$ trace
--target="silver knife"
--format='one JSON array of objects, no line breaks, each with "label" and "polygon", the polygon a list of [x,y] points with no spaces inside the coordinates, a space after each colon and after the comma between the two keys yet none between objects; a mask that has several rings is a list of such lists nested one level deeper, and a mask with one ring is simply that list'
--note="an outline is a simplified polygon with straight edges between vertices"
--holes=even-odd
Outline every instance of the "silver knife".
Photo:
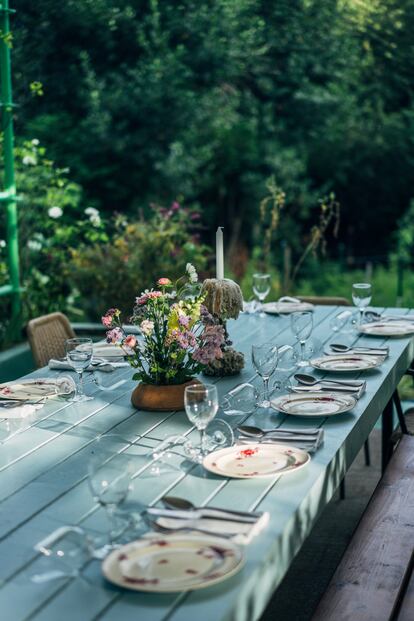
[{"label": "silver knife", "polygon": [[146,510],[146,513],[151,516],[190,520],[207,519],[211,519],[244,523],[255,523],[260,515],[261,514],[242,515],[236,514],[229,511],[205,508],[194,510],[174,510],[151,507]]}]

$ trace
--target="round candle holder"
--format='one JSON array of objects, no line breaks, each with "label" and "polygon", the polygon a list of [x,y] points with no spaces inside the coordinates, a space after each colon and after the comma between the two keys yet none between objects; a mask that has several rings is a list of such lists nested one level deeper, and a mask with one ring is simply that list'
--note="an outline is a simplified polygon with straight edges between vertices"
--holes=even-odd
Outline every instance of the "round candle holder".
[{"label": "round candle holder", "polygon": [[232,346],[232,342],[229,338],[226,324],[229,319],[237,319],[240,313],[243,309],[243,297],[239,285],[232,280],[228,279],[206,279],[203,283],[202,290],[205,295],[204,304],[216,320],[224,327],[225,335],[225,341],[222,347],[223,357],[215,360],[205,367],[203,374],[210,376],[225,376],[238,374],[244,367],[244,356],[241,352],[237,352]]}]

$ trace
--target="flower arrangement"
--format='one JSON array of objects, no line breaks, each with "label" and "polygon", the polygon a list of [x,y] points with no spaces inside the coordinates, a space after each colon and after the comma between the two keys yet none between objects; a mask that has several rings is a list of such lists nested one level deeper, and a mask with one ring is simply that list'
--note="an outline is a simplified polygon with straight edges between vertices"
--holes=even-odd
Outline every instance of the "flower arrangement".
[{"label": "flower arrangement", "polygon": [[137,298],[130,321],[140,329],[141,334],[139,338],[132,334],[127,334],[122,324],[121,313],[118,309],[109,309],[102,318],[103,325],[108,328],[107,339],[109,343],[117,344],[124,349],[129,362],[137,371],[132,377],[146,384],[159,385],[184,384],[211,362],[223,356],[222,347],[225,341],[225,330],[206,308],[197,273],[193,265],[187,263],[186,274],[173,284],[169,278],[160,278],[157,282],[157,289],[146,290]]}]

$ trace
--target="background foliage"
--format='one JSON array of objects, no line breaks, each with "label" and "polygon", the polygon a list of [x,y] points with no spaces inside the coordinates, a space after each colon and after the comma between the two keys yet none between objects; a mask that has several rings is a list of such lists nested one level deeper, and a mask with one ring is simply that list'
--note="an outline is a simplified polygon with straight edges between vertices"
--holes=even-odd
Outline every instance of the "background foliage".
[{"label": "background foliage", "polygon": [[[46,238],[30,282],[32,311],[42,309],[46,284],[54,305],[91,312],[91,302],[78,294],[85,282],[93,286],[93,265],[100,288],[110,297],[108,281],[123,289],[123,300],[142,274],[149,278],[169,266],[171,248],[160,254],[163,236],[150,204],[170,205],[177,197],[200,209],[205,228],[198,231],[202,241],[210,245],[216,225],[225,225],[229,270],[241,280],[253,270],[249,260],[260,254],[259,203],[266,194],[266,182],[272,175],[287,196],[278,236],[272,247],[274,263],[280,268],[285,247],[289,246],[294,261],[300,255],[318,215],[318,199],[334,191],[342,206],[339,239],[327,238],[331,264],[326,266],[327,281],[321,287],[320,269],[310,265],[299,288],[327,291],[328,283],[337,284],[335,273],[372,262],[387,271],[390,257],[402,253],[410,264],[414,226],[410,202],[413,198],[414,160],[414,38],[414,0],[109,0],[17,1],[13,26],[13,60],[17,131],[23,151],[35,140],[46,146],[51,165],[44,160],[38,183],[27,175],[30,165],[20,172],[19,189],[28,200],[21,207],[24,266],[31,251],[26,245],[38,228]],[[65,214],[58,223],[47,217],[47,206],[63,206]],[[182,257],[205,261],[208,251],[186,248]],[[84,213],[87,208],[99,209],[100,227]],[[171,244],[184,244],[177,221]],[[129,223],[122,228],[113,214],[123,214]],[[121,245],[128,245],[128,266],[122,260]],[[104,277],[104,265],[121,276]],[[153,261],[140,268],[152,247]],[[69,274],[79,273],[68,291]],[[47,256],[52,256],[57,269],[51,271]]]}]

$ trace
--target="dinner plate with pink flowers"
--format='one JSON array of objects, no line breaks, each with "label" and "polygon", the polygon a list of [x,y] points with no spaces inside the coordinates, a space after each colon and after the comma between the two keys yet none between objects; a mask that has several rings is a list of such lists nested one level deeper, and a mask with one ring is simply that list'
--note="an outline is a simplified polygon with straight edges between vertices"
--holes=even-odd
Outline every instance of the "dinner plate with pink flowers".
[{"label": "dinner plate with pink flowers", "polygon": [[287,474],[296,471],[310,463],[310,457],[308,453],[293,446],[279,444],[251,443],[253,444],[236,445],[215,451],[207,455],[203,461],[204,468],[215,474],[231,478],[261,478]]},{"label": "dinner plate with pink flowers", "polygon": [[104,559],[102,566],[103,574],[110,582],[128,589],[151,592],[175,592],[200,589],[222,582],[237,573],[244,564],[244,556],[241,548],[231,541],[220,537],[206,535],[185,533],[165,536],[155,533],[150,533],[142,538],[127,544],[115,550]]}]

